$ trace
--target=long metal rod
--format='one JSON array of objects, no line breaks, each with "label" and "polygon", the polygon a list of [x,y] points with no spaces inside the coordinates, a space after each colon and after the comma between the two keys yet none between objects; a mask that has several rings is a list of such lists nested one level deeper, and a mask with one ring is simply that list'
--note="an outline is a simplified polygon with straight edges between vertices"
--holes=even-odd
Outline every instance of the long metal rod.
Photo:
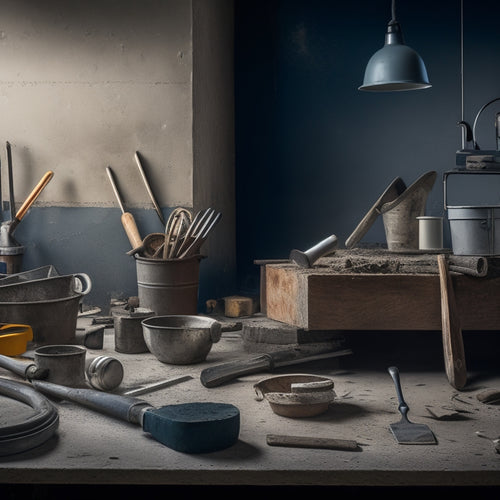
[{"label": "long metal rod", "polygon": [[15,220],[15,203],[14,194],[13,179],[12,164],[11,147],[9,142],[7,140],[6,145],[7,152],[8,168],[9,188],[10,212],[10,216],[11,220]]},{"label": "long metal rod", "polygon": [[[460,21],[460,63],[461,67],[460,71],[461,77],[461,119],[462,123],[465,119],[464,100],[464,40],[464,27],[463,0],[461,0]],[[464,127],[461,127],[462,133],[462,149],[465,149],[466,137],[466,131]]]},{"label": "long metal rod", "polygon": [[111,167],[107,166],[109,167],[106,167],[106,171],[110,180],[111,184],[122,213],[125,213],[123,202],[122,202],[120,194],[116,185],[113,173]]},{"label": "long metal rod", "polygon": [[163,226],[167,225],[166,224],[162,212],[158,203],[157,202],[150,185],[140,160],[139,154],[137,151],[135,154],[135,159],[142,178],[146,188],[155,208],[155,210]]}]

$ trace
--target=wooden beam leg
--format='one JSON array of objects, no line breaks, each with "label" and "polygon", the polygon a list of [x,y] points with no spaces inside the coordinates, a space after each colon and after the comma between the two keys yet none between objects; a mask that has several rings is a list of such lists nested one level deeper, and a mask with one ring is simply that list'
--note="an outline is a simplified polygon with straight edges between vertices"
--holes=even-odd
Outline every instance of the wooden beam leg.
[{"label": "wooden beam leg", "polygon": [[450,383],[453,387],[459,390],[465,386],[467,381],[467,374],[461,325],[456,305],[452,281],[449,273],[448,266],[445,255],[438,255],[438,262],[440,282],[441,309],[442,329],[442,336],[445,367],[447,376]]}]

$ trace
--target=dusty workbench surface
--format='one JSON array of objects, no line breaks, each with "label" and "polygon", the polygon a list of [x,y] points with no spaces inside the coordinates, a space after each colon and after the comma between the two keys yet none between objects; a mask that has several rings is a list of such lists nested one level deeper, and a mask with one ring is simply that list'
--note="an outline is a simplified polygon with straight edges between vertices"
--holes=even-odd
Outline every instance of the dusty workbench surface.
[{"label": "dusty workbench surface", "polygon": [[[118,358],[124,366],[125,376],[117,392],[180,375],[192,375],[192,379],[167,388],[139,396],[156,407],[172,404],[203,401],[232,403],[239,408],[241,416],[240,440],[233,446],[218,452],[196,455],[183,454],[156,442],[138,426],[117,420],[70,402],[56,402],[61,422],[56,435],[36,450],[0,458],[0,483],[13,484],[245,485],[435,486],[467,485],[500,486],[500,457],[491,441],[477,436],[477,430],[493,438],[499,437],[500,405],[480,403],[476,394],[486,389],[500,389],[500,375],[497,369],[470,371],[468,387],[459,392],[448,384],[439,350],[439,334],[429,333],[432,342],[424,342],[421,334],[416,338],[419,345],[403,342],[400,335],[395,345],[389,338],[394,355],[380,343],[378,349],[370,347],[363,353],[362,337],[355,337],[360,349],[354,348],[352,355],[279,369],[275,373],[308,373],[331,377],[337,397],[326,413],[310,418],[293,419],[275,415],[266,401],[256,401],[253,385],[271,373],[252,374],[210,389],[200,383],[200,372],[206,367],[238,358],[256,356],[243,349],[240,331],[224,333],[220,342],[214,344],[205,362],[190,366],[163,365],[151,353],[121,354],[115,351],[113,329],[106,328],[103,349],[88,350],[87,356],[107,354]],[[388,427],[400,418],[394,385],[387,371],[388,364],[398,364],[405,398],[410,408],[411,421],[428,424],[439,440],[437,445],[398,445]],[[266,444],[266,434],[281,434],[349,439],[359,442],[360,451],[275,447]],[[0,368],[0,376],[20,381],[17,376]],[[434,364],[430,360],[432,356],[439,358]]]}]

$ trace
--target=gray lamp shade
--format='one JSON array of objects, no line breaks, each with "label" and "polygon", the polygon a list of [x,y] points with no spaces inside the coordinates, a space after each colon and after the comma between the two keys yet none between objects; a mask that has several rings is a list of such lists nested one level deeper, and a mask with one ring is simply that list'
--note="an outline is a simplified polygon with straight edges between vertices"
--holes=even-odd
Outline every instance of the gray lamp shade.
[{"label": "gray lamp shade", "polygon": [[372,56],[366,67],[363,84],[359,89],[365,91],[400,91],[427,88],[431,87],[424,62],[416,51],[404,44],[402,32],[398,22],[390,22],[385,37],[385,45]]}]

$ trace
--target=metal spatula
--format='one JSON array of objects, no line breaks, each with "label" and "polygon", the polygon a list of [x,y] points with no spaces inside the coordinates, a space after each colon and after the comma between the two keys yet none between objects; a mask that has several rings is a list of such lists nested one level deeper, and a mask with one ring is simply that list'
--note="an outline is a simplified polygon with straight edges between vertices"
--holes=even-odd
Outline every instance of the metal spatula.
[{"label": "metal spatula", "polygon": [[396,423],[390,424],[390,429],[396,440],[399,444],[437,444],[437,441],[431,429],[425,424],[416,424],[409,421],[407,414],[409,412],[409,408],[403,397],[398,367],[393,366],[388,368],[389,373],[394,381],[399,402],[398,409],[402,416],[401,420]]}]

